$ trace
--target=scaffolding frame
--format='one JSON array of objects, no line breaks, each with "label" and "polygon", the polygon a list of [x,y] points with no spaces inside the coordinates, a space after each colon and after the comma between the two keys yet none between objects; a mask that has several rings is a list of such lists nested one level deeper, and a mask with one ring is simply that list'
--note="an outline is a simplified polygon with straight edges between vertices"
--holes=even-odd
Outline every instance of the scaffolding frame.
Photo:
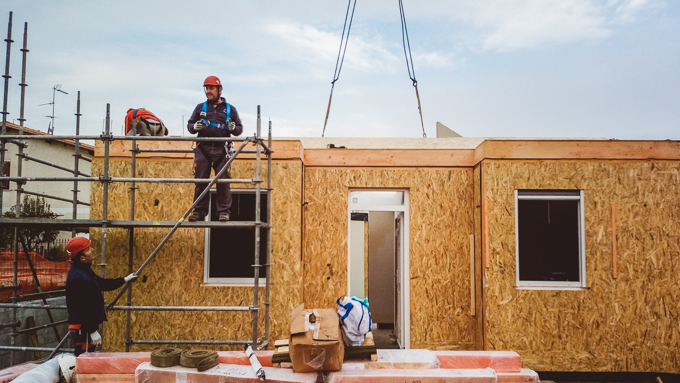
[{"label": "scaffolding frame", "polygon": [[[12,323],[0,324],[0,328],[12,328],[10,346],[0,345],[0,350],[10,350],[12,366],[17,351],[52,351],[48,358],[52,358],[59,350],[74,351],[61,348],[69,337],[68,331],[62,338],[55,327],[66,321],[54,321],[50,310],[67,310],[66,306],[47,306],[46,296],[54,295],[55,291],[41,292],[38,275],[33,271],[33,277],[39,289],[38,293],[19,295],[18,270],[19,241],[18,230],[23,227],[36,227],[56,229],[70,229],[74,237],[78,228],[102,228],[102,245],[100,267],[100,276],[106,277],[107,228],[126,228],[129,234],[128,253],[128,274],[133,272],[135,228],[171,228],[167,235],[134,273],[138,275],[149,264],[178,228],[253,228],[255,232],[253,303],[249,306],[132,306],[131,282],[126,283],[115,299],[106,306],[106,310],[126,311],[125,352],[134,344],[157,344],[250,345],[255,349],[267,349],[269,336],[272,194],[271,172],[272,152],[272,125],[270,120],[266,144],[261,134],[261,107],[257,105],[257,128],[255,136],[220,138],[137,136],[113,136],[110,127],[110,103],[106,107],[106,118],[105,131],[99,136],[80,135],[80,90],[78,92],[75,135],[47,135],[28,136],[23,133],[27,39],[27,23],[25,23],[24,36],[21,93],[21,115],[18,135],[7,135],[6,128],[9,71],[12,22],[12,12],[10,12],[8,28],[6,65],[2,128],[0,139],[0,164],[4,164],[7,142],[18,146],[18,156],[17,176],[11,177],[0,174],[0,182],[7,181],[16,183],[16,218],[0,218],[0,225],[15,228],[13,248],[14,252],[13,281],[12,286],[2,286],[3,290],[12,289],[12,304],[0,303],[0,308],[13,308]],[[131,339],[131,311],[247,311],[251,313],[253,333],[250,340],[153,340]],[[190,149],[149,149],[139,148],[138,141],[178,141],[240,143],[240,147],[230,156],[226,165],[212,179],[176,178],[139,178],[135,177],[137,153],[192,153]],[[173,183],[209,183],[204,191],[178,221],[145,221],[135,220],[136,182]],[[255,185],[255,221],[203,222],[184,221],[201,198],[209,198],[210,188],[217,183],[247,183]],[[74,140],[74,165],[71,169],[26,155],[22,150],[28,147],[25,140],[61,140]],[[72,219],[20,218],[22,193],[72,203]],[[102,186],[102,219],[77,219],[78,205],[90,205],[78,199],[80,182],[99,182]],[[130,220],[108,220],[108,186],[114,182],[130,183]],[[80,140],[102,140],[104,147],[104,170],[101,176],[95,178],[79,171],[79,161],[93,161],[80,153]],[[111,177],[109,170],[111,142],[116,140],[131,140],[131,177]],[[41,347],[16,347],[15,337],[28,332],[53,327],[59,343],[55,348]],[[255,177],[251,179],[219,179],[241,152],[255,154]],[[51,195],[24,190],[23,186],[29,182],[73,182],[73,200]],[[20,324],[17,314],[18,309],[46,309],[50,318],[51,323],[17,331]],[[72,173],[73,177],[26,177],[22,175],[22,161],[30,161]],[[260,268],[265,268],[265,313],[263,338],[258,338]],[[260,264],[261,228],[267,228],[265,264]],[[262,222],[260,218],[262,191],[267,195],[267,222]],[[267,157],[267,188],[262,187],[262,154]],[[17,303],[28,298],[42,298],[44,305],[29,305]],[[125,305],[115,305],[123,294],[127,294]],[[255,150],[245,150],[247,144],[255,144]],[[4,192],[0,191],[0,208]]]}]

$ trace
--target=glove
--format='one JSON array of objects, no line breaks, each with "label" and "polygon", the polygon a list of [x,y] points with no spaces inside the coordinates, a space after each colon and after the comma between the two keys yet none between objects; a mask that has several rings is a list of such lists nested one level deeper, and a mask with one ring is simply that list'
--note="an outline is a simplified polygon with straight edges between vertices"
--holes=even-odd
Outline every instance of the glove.
[{"label": "glove", "polygon": [[90,334],[90,337],[93,345],[98,346],[102,344],[102,340],[100,334],[99,335],[98,331],[95,331]]},{"label": "glove", "polygon": [[235,122],[229,122],[228,125],[228,129],[232,132],[234,132],[235,128],[236,127]]},{"label": "glove", "polygon": [[198,132],[198,131],[202,130],[204,126],[202,122],[199,119],[193,126],[193,130]]},{"label": "glove", "polygon": [[124,281],[127,283],[131,281],[133,281],[137,279],[139,277],[133,273],[132,273],[125,277],[124,276]]}]

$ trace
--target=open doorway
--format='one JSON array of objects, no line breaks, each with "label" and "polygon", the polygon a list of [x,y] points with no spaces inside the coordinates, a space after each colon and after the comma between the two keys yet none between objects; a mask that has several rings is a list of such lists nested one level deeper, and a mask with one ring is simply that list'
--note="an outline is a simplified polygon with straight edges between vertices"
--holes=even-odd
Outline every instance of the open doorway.
[{"label": "open doorway", "polygon": [[408,268],[408,190],[370,190],[362,189],[349,191],[349,204],[348,289],[349,295],[368,299],[374,324],[373,334],[377,348],[410,348],[410,338]]}]

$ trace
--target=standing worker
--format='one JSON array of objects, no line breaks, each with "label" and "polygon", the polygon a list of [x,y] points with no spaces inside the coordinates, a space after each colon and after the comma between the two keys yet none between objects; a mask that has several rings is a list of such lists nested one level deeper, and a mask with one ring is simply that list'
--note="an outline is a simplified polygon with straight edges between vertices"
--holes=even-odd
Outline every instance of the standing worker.
[{"label": "standing worker", "polygon": [[102,291],[110,291],[118,288],[126,283],[138,277],[133,273],[124,278],[106,279],[95,274],[91,267],[94,255],[90,240],[84,237],[73,237],[65,246],[71,257],[71,264],[66,283],[66,300],[70,335],[75,345],[75,357],[86,351],[91,352],[95,351],[95,346],[101,345],[102,341],[101,337],[97,330],[99,325],[107,320],[104,305]]},{"label": "standing worker", "polygon": [[[197,105],[188,122],[188,131],[192,134],[198,133],[198,137],[223,137],[238,136],[242,133],[243,127],[236,108],[221,97],[222,89],[221,81],[215,76],[210,76],[205,79],[203,86],[208,101]],[[196,179],[209,178],[211,166],[217,174],[227,163],[227,149],[224,142],[199,142],[194,150],[194,174]],[[217,183],[217,194],[216,209],[220,221],[224,222],[229,221],[232,198],[229,183]],[[188,221],[203,221],[208,213],[211,198],[207,197],[199,201]],[[207,183],[195,183],[194,203],[207,186]],[[230,175],[226,171],[219,179],[228,179]]]}]

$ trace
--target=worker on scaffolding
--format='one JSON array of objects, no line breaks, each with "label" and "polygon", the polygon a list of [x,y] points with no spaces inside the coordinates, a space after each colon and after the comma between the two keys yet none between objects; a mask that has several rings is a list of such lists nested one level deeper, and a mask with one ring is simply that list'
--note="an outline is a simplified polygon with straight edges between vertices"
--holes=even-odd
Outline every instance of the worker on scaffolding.
[{"label": "worker on scaffolding", "polygon": [[84,237],[73,237],[66,245],[66,249],[71,257],[71,264],[66,283],[66,301],[68,313],[69,333],[75,345],[75,357],[85,352],[95,352],[95,347],[101,345],[102,340],[97,327],[107,319],[104,306],[102,291],[110,291],[118,288],[138,277],[133,273],[123,278],[106,279],[99,276],[90,268],[95,255],[90,240]]},{"label": "worker on scaffolding", "polygon": [[[222,89],[221,81],[215,76],[209,76],[205,80],[203,85],[207,101],[197,105],[188,122],[188,131],[192,134],[198,133],[198,137],[223,137],[238,136],[242,133],[243,127],[237,111],[235,107],[226,102],[225,98],[221,97]],[[199,142],[194,150],[194,175],[196,179],[203,179],[208,178],[212,167],[216,174],[228,163],[227,155],[228,149],[234,147],[230,141],[226,146],[224,142]],[[216,206],[216,211],[219,221],[229,221],[232,198],[229,183],[217,183]],[[196,205],[188,221],[203,221],[208,213],[211,198],[203,198]],[[195,183],[194,203],[207,186],[207,183]],[[227,171],[219,178],[227,180],[230,176]]]}]

